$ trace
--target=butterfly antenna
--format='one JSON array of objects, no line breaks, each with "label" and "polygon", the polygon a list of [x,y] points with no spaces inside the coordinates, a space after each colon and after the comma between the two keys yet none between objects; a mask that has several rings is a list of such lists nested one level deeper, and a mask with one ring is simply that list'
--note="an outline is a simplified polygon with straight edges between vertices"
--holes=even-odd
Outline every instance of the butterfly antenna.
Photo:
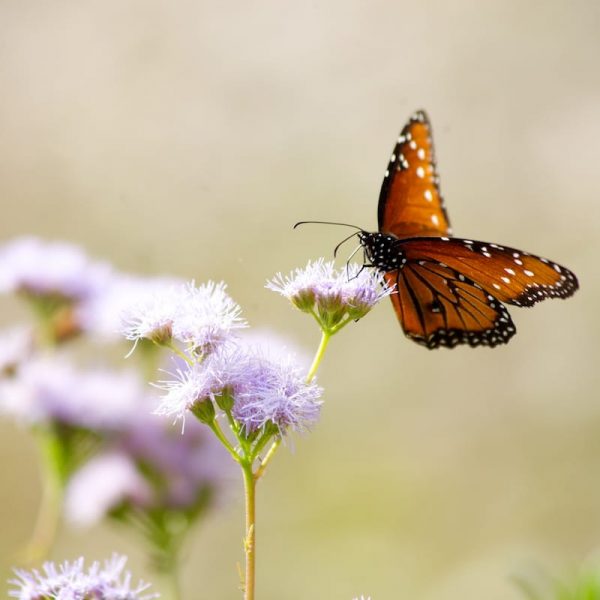
[{"label": "butterfly antenna", "polygon": [[340,247],[354,236],[358,235],[359,232],[355,232],[349,236],[345,238],[339,243],[337,245],[334,250],[333,254],[334,258],[337,256],[337,253]]},{"label": "butterfly antenna", "polygon": [[355,225],[337,222],[315,221],[300,221],[295,224],[293,228],[294,229],[301,225],[308,224],[321,224],[341,226],[351,227],[356,229],[359,231],[363,231],[362,228],[355,226]]}]

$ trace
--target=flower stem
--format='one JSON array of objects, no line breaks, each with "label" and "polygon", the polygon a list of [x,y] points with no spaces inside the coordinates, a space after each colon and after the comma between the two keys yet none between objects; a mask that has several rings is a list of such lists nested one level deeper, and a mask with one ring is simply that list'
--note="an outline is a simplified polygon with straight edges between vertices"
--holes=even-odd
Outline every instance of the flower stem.
[{"label": "flower stem", "polygon": [[306,378],[307,383],[310,383],[314,378],[322,360],[326,349],[330,340],[332,334],[323,329],[320,343]]},{"label": "flower stem", "polygon": [[256,539],[255,524],[255,500],[256,478],[253,472],[251,463],[244,463],[242,468],[244,479],[246,516],[244,545],[245,557],[245,575],[243,588],[244,596],[244,600],[254,600],[255,584],[255,543]]},{"label": "flower stem", "polygon": [[264,473],[268,464],[273,456],[276,452],[278,448],[281,443],[281,437],[278,437],[273,443],[269,449],[267,453],[261,462],[256,472],[255,477],[257,481]]},{"label": "flower stem", "polygon": [[42,484],[42,495],[33,533],[30,540],[22,553],[24,560],[28,563],[34,563],[47,557],[54,543],[60,520],[63,485],[62,480],[62,471],[57,449],[58,443],[53,433],[43,432],[42,436],[38,438],[41,458]]},{"label": "flower stem", "polygon": [[165,573],[165,582],[166,586],[169,591],[167,598],[171,600],[181,600],[181,589],[176,561],[173,561],[169,566]]},{"label": "flower stem", "polygon": [[223,432],[216,420],[214,420],[208,423],[207,423],[210,428],[215,434],[216,436],[229,452],[236,462],[240,462],[240,457],[231,444]]}]

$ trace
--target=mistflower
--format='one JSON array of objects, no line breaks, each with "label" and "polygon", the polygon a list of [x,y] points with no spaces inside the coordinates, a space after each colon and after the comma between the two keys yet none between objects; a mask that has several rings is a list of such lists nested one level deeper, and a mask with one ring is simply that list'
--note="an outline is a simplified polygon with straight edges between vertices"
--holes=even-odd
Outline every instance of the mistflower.
[{"label": "mistflower", "polygon": [[197,286],[192,282],[186,286],[186,297],[179,314],[173,325],[173,337],[193,348],[196,353],[204,354],[210,352],[230,339],[232,331],[248,326],[241,316],[241,309],[226,292],[226,286],[225,282],[215,283],[210,281],[206,284]]},{"label": "mistflower", "polygon": [[126,338],[135,341],[144,338],[160,343],[167,343],[173,338],[185,344],[187,349],[197,354],[205,354],[229,340],[234,330],[245,327],[246,323],[241,317],[241,308],[226,294],[226,284],[210,282],[197,286],[193,282],[153,294],[124,311],[122,330]]},{"label": "mistflower", "polygon": [[110,268],[106,263],[94,262],[78,247],[72,244],[61,242],[48,242],[32,237],[17,238],[0,249],[0,291],[5,293],[22,291],[34,296],[48,296],[61,298],[74,302],[87,298],[101,290],[108,280],[111,272]]},{"label": "mistflower", "polygon": [[138,375],[131,371],[119,372],[106,369],[79,370],[62,357],[41,356],[22,363],[15,376],[2,382],[0,386],[0,410],[26,423],[57,423],[87,429],[108,431],[121,430],[137,418],[146,397],[143,385]]},{"label": "mistflower", "polygon": [[394,291],[393,288],[388,287],[381,273],[363,267],[353,263],[339,270],[335,270],[333,262],[326,262],[321,258],[316,261],[308,263],[304,269],[295,269],[288,277],[279,273],[271,280],[267,282],[266,287],[279,293],[290,300],[294,306],[305,312],[313,313],[324,329],[335,329],[346,320],[356,320],[366,315],[377,302]]},{"label": "mistflower", "polygon": [[[211,355],[205,362],[179,374],[177,380],[163,382],[159,384],[167,391],[156,413],[184,417],[186,410],[193,410],[198,404],[209,400],[231,411],[234,417],[248,434],[272,424],[283,434],[289,429],[303,431],[316,422],[320,411],[322,389],[313,383],[307,383],[301,369],[287,358],[267,357],[252,347],[240,346],[233,348],[224,348]],[[231,398],[231,406],[224,405]]]},{"label": "mistflower", "polygon": [[[109,340],[121,337],[122,321],[124,316],[135,307],[139,307],[131,318],[135,318],[134,340],[138,338],[140,333],[151,336],[153,327],[160,331],[162,326],[170,324],[170,315],[166,314],[165,319],[161,320],[160,314],[161,304],[154,301],[155,297],[169,296],[170,291],[184,284],[180,279],[165,277],[142,277],[124,274],[118,274],[110,280],[103,290],[81,304],[77,311],[78,319],[83,330]],[[145,315],[143,310],[147,310],[149,314]],[[167,308],[169,303],[164,303]]]},{"label": "mistflower", "polygon": [[165,288],[159,291],[152,291],[145,295],[141,296],[134,302],[124,307],[121,313],[121,331],[126,339],[136,342],[144,338],[159,344],[169,343],[172,338],[174,321],[178,316],[184,301],[183,286]]},{"label": "mistflower", "polygon": [[99,522],[112,510],[127,502],[137,506],[148,506],[152,499],[152,492],[149,484],[138,470],[133,460],[123,452],[111,451],[93,458],[82,467],[70,478],[65,491],[64,512],[66,517],[71,523],[81,526],[90,526]]},{"label": "mistflower", "polygon": [[20,364],[30,357],[34,346],[33,332],[29,328],[23,327],[16,327],[3,331],[0,335],[0,377],[11,376],[15,374]]},{"label": "mistflower", "polygon": [[99,562],[95,562],[85,571],[83,557],[71,563],[65,562],[57,566],[51,562],[46,562],[41,572],[37,571],[14,570],[18,578],[8,582],[16,588],[9,591],[9,596],[21,600],[102,600],[149,600],[160,597],[155,593],[146,593],[150,585],[141,582],[132,587],[130,572],[124,572],[127,557],[115,555],[109,560],[105,561],[103,567]]},{"label": "mistflower", "polygon": [[160,417],[146,413],[147,407],[119,438],[114,439],[111,448],[91,459],[70,478],[65,493],[65,516],[71,523],[81,526],[90,526],[98,522],[116,509],[132,509],[139,515],[141,511],[193,510],[201,503],[205,506],[208,498],[211,505],[219,501],[225,491],[231,464],[225,451],[216,438],[200,423],[193,420],[186,424],[185,436]]}]

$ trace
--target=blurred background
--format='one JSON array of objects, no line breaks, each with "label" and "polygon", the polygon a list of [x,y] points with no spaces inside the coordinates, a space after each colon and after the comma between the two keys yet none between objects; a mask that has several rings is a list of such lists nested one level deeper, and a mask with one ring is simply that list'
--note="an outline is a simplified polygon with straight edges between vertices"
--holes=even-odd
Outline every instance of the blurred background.
[{"label": "blurred background", "polygon": [[[600,252],[597,166],[600,155],[600,3],[592,1],[391,2],[354,0],[323,2],[162,2],[153,0],[49,3],[0,1],[0,233],[3,241],[25,234],[74,242],[123,271],[225,281],[252,325],[275,330],[312,354],[319,341],[316,326],[263,286],[266,278],[330,253],[346,230],[317,226],[291,231],[300,219],[340,220],[374,230],[379,186],[397,133],[411,112],[424,107],[432,118],[442,189],[456,235],[514,246],[550,257],[574,270],[583,288],[574,298],[511,311],[519,332],[507,347],[428,351],[405,339],[387,302],[334,339],[318,377],[327,394],[319,427],[280,452],[258,489],[258,598],[351,598],[362,593],[378,600],[389,598],[512,600],[521,597],[510,578],[535,564],[558,572],[594,560],[600,545],[600,412],[598,354],[600,285],[596,260]],[[31,530],[40,494],[38,461],[30,434],[5,418],[0,424],[0,571],[4,579]],[[242,489],[235,479],[230,501],[200,524],[189,546],[182,578],[187,598],[236,598],[236,561],[242,561]],[[102,558],[114,550],[130,554],[130,568],[149,579],[141,548],[112,526],[86,530],[63,530],[52,558]],[[21,320],[25,313],[13,299],[3,298],[2,326]]]}]

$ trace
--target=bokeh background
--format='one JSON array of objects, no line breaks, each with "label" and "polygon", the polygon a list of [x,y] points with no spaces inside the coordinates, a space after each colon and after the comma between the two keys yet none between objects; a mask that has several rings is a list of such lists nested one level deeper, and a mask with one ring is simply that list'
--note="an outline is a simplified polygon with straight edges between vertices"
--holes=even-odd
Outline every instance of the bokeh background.
[{"label": "bokeh background", "polygon": [[[334,339],[318,379],[326,389],[326,404],[318,428],[280,453],[259,488],[258,593],[263,599],[350,598],[363,592],[378,600],[392,598],[509,600],[521,597],[510,578],[535,564],[559,573],[593,561],[600,545],[599,255],[598,162],[600,158],[600,4],[592,0],[531,2],[507,1],[407,2],[336,0],[328,2],[54,1],[0,1],[0,235],[5,240],[27,233],[75,242],[124,271],[225,280],[253,326],[272,328],[312,353],[319,334],[307,319],[263,287],[266,278],[331,252],[346,230],[317,226],[291,231],[297,219],[336,219],[375,229],[378,189],[396,133],[414,108],[427,108],[433,122],[442,187],[456,234],[510,245],[546,255],[574,269],[583,289],[572,299],[511,311],[520,333],[506,348],[429,352],[404,338],[387,303]],[[29,434],[6,419],[0,423],[0,571],[4,577],[31,529],[40,492],[35,448]],[[242,484],[228,503],[200,526],[190,545],[183,574],[187,598],[237,598],[235,562],[242,560]],[[109,526],[90,531],[62,531],[53,558],[104,557],[114,549],[128,554],[135,573],[149,577],[139,546]],[[2,326],[24,317],[14,301],[2,300]]]}]

